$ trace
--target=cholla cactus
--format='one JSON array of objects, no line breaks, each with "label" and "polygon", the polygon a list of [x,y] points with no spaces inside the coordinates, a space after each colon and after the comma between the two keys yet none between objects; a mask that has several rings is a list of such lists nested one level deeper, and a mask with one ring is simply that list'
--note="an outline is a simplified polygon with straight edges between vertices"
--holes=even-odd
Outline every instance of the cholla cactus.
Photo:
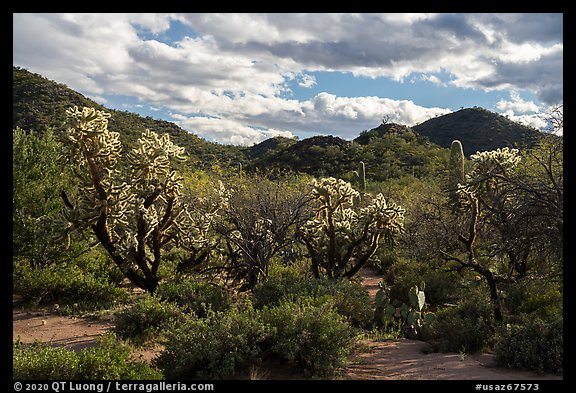
[{"label": "cholla cactus", "polygon": [[341,277],[351,277],[374,255],[382,240],[388,241],[391,245],[403,229],[404,209],[392,203],[387,203],[381,193],[368,202],[365,208],[357,208],[354,203],[359,194],[350,184],[340,179],[330,178],[324,178],[319,181],[314,180],[312,184],[311,196],[317,205],[316,216],[305,224],[302,230],[302,238],[310,254],[314,275],[319,277],[323,269],[330,278]]},{"label": "cholla cactus", "polygon": [[493,212],[507,212],[505,206],[511,203],[515,203],[512,195],[508,192],[510,187],[509,180],[512,173],[517,167],[521,159],[517,149],[511,149],[506,147],[492,151],[480,152],[471,156],[473,167],[472,171],[466,175],[465,183],[457,185],[457,193],[460,199],[460,206],[466,214],[463,218],[467,220],[466,233],[458,235],[458,239],[464,247],[466,252],[466,258],[461,258],[443,252],[447,259],[460,265],[459,269],[470,268],[483,276],[487,281],[494,310],[495,319],[501,323],[502,316],[499,292],[497,288],[496,275],[490,268],[490,258],[477,258],[476,242],[478,233],[478,222],[492,220],[498,221],[496,227],[503,227],[501,220],[511,213],[493,215]]},{"label": "cholla cactus", "polygon": [[[147,129],[138,140],[137,144],[125,157],[126,161],[121,166],[122,148],[118,133],[109,131],[107,127],[110,114],[90,108],[79,110],[76,106],[66,112],[71,125],[65,136],[65,153],[76,174],[81,181],[74,204],[63,191],[62,195],[66,208],[62,213],[67,222],[68,231],[90,228],[99,241],[126,276],[134,284],[153,293],[158,284],[158,270],[163,249],[171,242],[195,251],[207,243],[207,231],[211,222],[217,213],[217,209],[201,212],[192,209],[181,201],[183,178],[173,167],[174,161],[185,161],[184,149],[173,144],[168,135],[159,135]],[[216,205],[224,206],[226,202],[225,192],[220,189],[221,203]]]},{"label": "cholla cactus", "polygon": [[518,149],[511,149],[506,147],[490,151],[478,152],[470,157],[473,162],[474,167],[471,173],[466,176],[467,183],[477,184],[489,178],[501,178],[505,176],[515,169],[521,160]]},{"label": "cholla cactus", "polygon": [[[490,151],[479,152],[471,156],[473,167],[472,171],[466,175],[465,182],[457,186],[457,191],[462,201],[468,201],[472,198],[481,198],[485,196],[488,198],[483,198],[484,203],[488,203],[486,199],[494,199],[497,194],[501,192],[502,185],[506,183],[510,175],[517,167],[521,160],[518,149],[511,149],[506,147]],[[504,198],[502,195],[500,199]]]}]

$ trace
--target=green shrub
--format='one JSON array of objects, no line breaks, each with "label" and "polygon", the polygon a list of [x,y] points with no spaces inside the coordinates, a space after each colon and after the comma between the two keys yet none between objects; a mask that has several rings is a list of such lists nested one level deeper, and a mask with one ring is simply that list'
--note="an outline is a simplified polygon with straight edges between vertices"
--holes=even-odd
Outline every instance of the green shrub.
[{"label": "green shrub", "polygon": [[25,380],[35,379],[42,380],[51,380],[58,379],[69,380],[73,379],[77,376],[79,367],[79,357],[75,352],[62,348],[53,348],[46,344],[38,342],[28,346],[18,343],[14,343],[13,348],[13,378]]},{"label": "green shrub", "polygon": [[523,280],[518,283],[513,285],[507,289],[505,303],[509,313],[513,315],[526,314],[530,314],[534,317],[549,321],[555,319],[558,315],[562,314],[563,296],[559,284],[542,280]]},{"label": "green shrub", "polygon": [[282,301],[278,306],[255,309],[248,300],[242,306],[234,306],[223,312],[209,312],[205,319],[191,318],[184,323],[176,325],[168,333],[164,350],[154,362],[162,370],[167,379],[212,379],[233,378],[255,366],[260,365],[265,357],[277,358],[283,361],[290,361],[315,376],[331,375],[337,368],[344,365],[354,343],[355,331],[342,315],[337,313],[332,302],[326,299],[303,298],[300,302]]},{"label": "green shrub", "polygon": [[95,347],[86,349],[76,352],[62,348],[54,348],[42,343],[37,343],[27,346],[20,343],[13,343],[13,378],[21,380],[140,380],[164,379],[162,373],[158,370],[153,368],[144,362],[134,361],[131,357],[131,353],[128,347],[116,341],[114,335],[106,335],[99,338]]},{"label": "green shrub", "polygon": [[346,279],[329,279],[325,278],[319,279],[304,275],[289,266],[276,266],[268,275],[267,279],[256,287],[254,291],[254,299],[255,307],[260,308],[267,306],[271,307],[279,304],[284,300],[297,301],[302,298],[311,297],[332,301],[338,313],[348,318],[353,325],[363,327],[369,326],[372,322],[373,310],[368,293],[359,282]]},{"label": "green shrub", "polygon": [[274,355],[284,360],[293,361],[300,367],[314,376],[328,376],[333,374],[337,369],[345,364],[353,346],[356,332],[343,316],[339,315],[331,302],[308,298],[303,298],[298,302],[284,301],[273,307],[265,307],[262,311],[262,320],[273,329],[273,334],[270,339],[270,349]]},{"label": "green shrub", "polygon": [[290,265],[283,265],[276,263],[272,263],[269,267],[267,278],[256,286],[253,293],[254,305],[257,308],[279,304],[282,299],[312,292],[312,286],[315,279],[309,275],[306,275]]},{"label": "green shrub", "polygon": [[23,268],[14,272],[14,293],[20,295],[23,303],[33,307],[47,303],[56,302],[62,305],[69,305],[76,304],[79,310],[88,310],[109,309],[116,301],[124,301],[128,296],[126,292],[104,277],[99,277],[94,274],[85,272],[79,267],[74,265],[70,265],[62,268],[50,267],[43,269],[35,269]]},{"label": "green shrub", "polygon": [[456,306],[438,310],[436,313],[437,319],[423,329],[423,338],[431,343],[437,351],[446,352],[459,352],[474,353],[491,347],[494,334],[493,310],[490,302],[487,296],[481,296],[481,294],[472,292],[468,297],[458,302]]},{"label": "green shrub", "polygon": [[215,313],[211,312],[205,319],[188,319],[186,323],[177,325],[169,332],[164,351],[156,358],[155,363],[162,371],[167,379],[214,379],[233,378],[238,372],[247,370],[251,366],[259,364],[262,353],[262,348],[269,334],[269,328],[263,324],[259,317],[259,311],[252,308],[251,304],[247,303],[244,307],[233,307],[224,312]]},{"label": "green shrub", "polygon": [[425,264],[414,260],[398,259],[389,269],[385,274],[385,279],[390,287],[390,296],[405,303],[409,304],[408,294],[410,289],[415,285],[420,286],[423,281],[425,282],[425,290],[427,302],[430,306],[439,306],[454,301],[458,292],[460,281],[456,272],[449,272],[434,270]]},{"label": "green shrub", "polygon": [[318,286],[314,294],[316,297],[329,296],[332,298],[336,311],[340,314],[348,318],[350,322],[355,326],[363,327],[367,327],[372,324],[373,318],[373,308],[370,297],[367,291],[360,282],[343,279],[332,280],[326,279],[322,279],[315,282]]},{"label": "green shrub", "polygon": [[136,301],[133,305],[125,307],[115,312],[115,325],[114,329],[118,336],[124,339],[128,339],[137,344],[141,344],[151,341],[160,341],[163,337],[165,332],[175,324],[184,322],[186,317],[182,310],[175,304],[164,301],[153,295],[147,295]]},{"label": "green shrub", "polygon": [[185,311],[193,313],[202,318],[206,316],[208,310],[221,311],[228,309],[231,305],[231,300],[225,290],[219,287],[214,286],[207,282],[203,281],[198,281],[189,280],[180,282],[173,281],[160,284],[157,290],[156,295],[161,299],[175,303]]},{"label": "green shrub", "polygon": [[496,342],[495,349],[495,357],[498,364],[504,367],[526,369],[541,372],[563,373],[563,317],[551,322],[546,322],[539,319],[527,316],[521,325],[515,324],[504,327]]}]

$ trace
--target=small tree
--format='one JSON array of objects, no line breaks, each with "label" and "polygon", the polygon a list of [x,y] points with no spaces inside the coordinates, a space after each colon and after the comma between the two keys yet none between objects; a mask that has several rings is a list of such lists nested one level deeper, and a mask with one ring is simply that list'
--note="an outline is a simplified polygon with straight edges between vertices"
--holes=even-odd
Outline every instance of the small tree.
[{"label": "small tree", "polygon": [[329,178],[324,178],[319,181],[313,180],[311,195],[312,200],[315,205],[315,218],[306,222],[302,231],[302,239],[309,253],[312,263],[312,270],[315,277],[320,277],[323,270],[329,278],[345,277],[350,278],[359,271],[374,254],[382,242],[393,244],[395,239],[403,231],[404,209],[392,203],[387,203],[382,193],[371,199],[367,194],[365,199],[366,207],[358,207],[359,193],[350,184],[341,179]]},{"label": "small tree", "polygon": [[296,229],[302,225],[310,216],[306,214],[307,203],[309,199],[298,185],[294,186],[286,182],[274,181],[260,175],[255,175],[247,182],[239,184],[237,189],[231,195],[228,208],[222,214],[221,224],[216,226],[216,230],[226,243],[227,251],[227,261],[220,267],[237,281],[243,281],[243,288],[253,289],[262,278],[267,276],[269,263],[276,256],[282,252],[288,258],[292,255]]},{"label": "small tree", "polygon": [[60,234],[59,229],[53,225],[54,218],[58,216],[61,206],[59,194],[62,189],[67,186],[65,177],[60,176],[60,163],[58,157],[61,147],[50,128],[42,133],[34,131],[25,131],[17,127],[13,130],[12,171],[12,198],[13,220],[12,224],[13,234],[12,240],[13,262],[24,260],[33,268],[43,268],[57,261],[65,255],[65,247],[55,240]]},{"label": "small tree", "polygon": [[[203,244],[202,231],[197,229],[198,223],[187,205],[181,202],[182,177],[173,167],[174,163],[185,161],[184,149],[174,145],[167,134],[161,136],[147,129],[138,140],[136,146],[124,156],[119,134],[108,130],[109,113],[89,108],[72,107],[65,112],[71,125],[64,138],[66,158],[80,182],[74,201],[63,191],[62,196],[65,206],[63,213],[67,223],[67,233],[76,230],[90,229],[118,267],[134,285],[154,293],[159,281],[158,270],[161,262],[162,252],[170,243],[177,243],[182,247],[195,242]],[[222,207],[226,201],[226,196],[222,194]],[[208,218],[216,212],[208,212]],[[205,227],[205,221],[200,224]],[[195,233],[197,238],[191,237]]]}]

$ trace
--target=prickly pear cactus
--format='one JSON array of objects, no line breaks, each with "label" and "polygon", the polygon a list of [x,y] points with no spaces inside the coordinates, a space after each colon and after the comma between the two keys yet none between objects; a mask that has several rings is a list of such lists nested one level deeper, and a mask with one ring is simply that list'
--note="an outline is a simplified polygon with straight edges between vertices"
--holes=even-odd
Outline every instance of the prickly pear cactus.
[{"label": "prickly pear cactus", "polygon": [[[400,327],[405,336],[420,336],[422,325],[432,323],[436,318],[434,313],[425,311],[425,292],[417,286],[413,286],[409,292],[410,304],[402,303],[396,300],[392,300],[389,295],[389,289],[386,288],[383,282],[381,282],[375,299],[376,304],[375,317],[375,321],[385,329],[390,326],[396,325]],[[424,287],[424,283],[422,283],[421,287]]]}]

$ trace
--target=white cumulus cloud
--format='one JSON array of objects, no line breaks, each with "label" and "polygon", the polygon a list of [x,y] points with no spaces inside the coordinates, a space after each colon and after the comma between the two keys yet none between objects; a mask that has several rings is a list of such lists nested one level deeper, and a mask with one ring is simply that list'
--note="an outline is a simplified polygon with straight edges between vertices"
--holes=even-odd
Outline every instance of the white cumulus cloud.
[{"label": "white cumulus cloud", "polygon": [[[346,97],[321,91],[306,99],[295,100],[289,86],[320,91],[315,75],[320,72],[343,72],[356,76],[431,83],[438,87],[478,90],[528,91],[542,102],[524,101],[512,94],[510,100],[501,100],[496,106],[501,110],[526,116],[541,104],[551,105],[563,101],[563,14],[409,14],[291,13],[275,14],[83,13],[14,13],[13,18],[13,64],[41,74],[102,102],[114,95],[135,97],[142,105],[164,109],[183,116],[179,121],[202,136],[219,142],[249,144],[273,133],[331,133],[351,138],[361,130],[377,126],[384,115],[392,121],[412,125],[451,110],[447,108],[421,106],[411,101],[372,96]],[[191,30],[164,41],[175,22]],[[448,83],[438,79],[437,73],[448,76]]]},{"label": "white cumulus cloud", "polygon": [[527,101],[523,100],[517,92],[511,90],[510,95],[510,101],[500,100],[496,105],[497,108],[502,111],[508,111],[512,113],[523,113],[538,112],[540,107],[532,101]]}]

